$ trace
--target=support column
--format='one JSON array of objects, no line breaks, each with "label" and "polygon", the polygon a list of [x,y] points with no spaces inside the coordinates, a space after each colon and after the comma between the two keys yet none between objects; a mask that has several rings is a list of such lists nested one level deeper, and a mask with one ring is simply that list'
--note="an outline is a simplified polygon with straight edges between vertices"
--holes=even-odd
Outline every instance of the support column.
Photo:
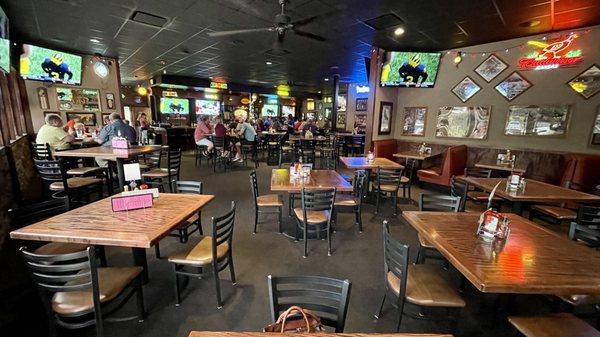
[{"label": "support column", "polygon": [[339,74],[335,74],[334,76],[333,74],[333,88],[332,93],[333,91],[332,104],[332,112],[331,116],[332,120],[332,130],[337,131],[338,131],[337,124],[338,105],[339,85]]}]

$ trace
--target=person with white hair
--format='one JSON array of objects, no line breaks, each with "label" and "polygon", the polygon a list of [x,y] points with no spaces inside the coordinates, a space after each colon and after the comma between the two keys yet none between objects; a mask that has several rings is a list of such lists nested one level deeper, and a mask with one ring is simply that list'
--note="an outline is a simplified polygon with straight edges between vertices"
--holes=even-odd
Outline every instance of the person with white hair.
[{"label": "person with white hair", "polygon": [[66,149],[70,147],[70,143],[74,141],[74,136],[66,132],[63,127],[63,120],[59,115],[55,114],[48,114],[45,118],[45,123],[38,131],[36,139],[36,143],[41,144],[48,144],[52,149],[61,150]]},{"label": "person with white hair", "polygon": [[[251,124],[247,122],[246,118],[241,117],[237,127],[236,132],[239,136],[244,138],[247,142],[255,142],[257,133],[254,128]],[[232,161],[243,161],[241,147],[241,142],[236,142],[236,156]]]},{"label": "person with white hair", "polygon": [[137,139],[134,129],[123,121],[121,116],[118,112],[114,112],[109,115],[109,124],[103,127],[95,141],[103,146],[111,146],[112,142],[111,143],[112,138],[118,136],[126,138],[130,143],[135,143]]}]

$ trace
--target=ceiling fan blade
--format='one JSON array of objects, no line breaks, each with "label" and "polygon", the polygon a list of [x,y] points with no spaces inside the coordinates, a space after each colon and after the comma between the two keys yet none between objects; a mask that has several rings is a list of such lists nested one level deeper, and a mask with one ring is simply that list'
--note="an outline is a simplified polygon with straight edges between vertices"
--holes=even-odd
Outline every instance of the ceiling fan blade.
[{"label": "ceiling fan blade", "polygon": [[268,27],[266,28],[256,28],[246,29],[234,30],[224,31],[210,32],[206,35],[208,35],[212,37],[218,37],[242,34],[260,32],[274,31],[275,29],[272,27]]},{"label": "ceiling fan blade", "polygon": [[312,39],[323,42],[327,40],[323,37],[322,36],[307,32],[295,29],[293,29],[293,32],[297,35]]},{"label": "ceiling fan blade", "polygon": [[335,11],[331,11],[321,14],[317,15],[303,19],[292,22],[291,24],[296,27],[301,27],[306,25],[316,20],[318,20],[325,17],[329,17],[340,12],[337,10],[333,10]]}]

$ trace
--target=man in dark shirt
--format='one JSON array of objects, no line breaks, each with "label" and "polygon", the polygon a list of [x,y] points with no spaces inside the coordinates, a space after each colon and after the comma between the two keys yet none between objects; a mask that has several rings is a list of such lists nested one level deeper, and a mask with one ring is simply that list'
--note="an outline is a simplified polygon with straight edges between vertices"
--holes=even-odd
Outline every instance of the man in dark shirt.
[{"label": "man in dark shirt", "polygon": [[316,135],[318,129],[317,127],[314,123],[313,119],[308,119],[307,123],[304,126],[302,131],[305,133],[310,130],[310,132],[314,135]]},{"label": "man in dark shirt", "polygon": [[111,141],[113,137],[123,137],[127,139],[130,143],[136,143],[136,134],[134,128],[126,124],[122,119],[121,114],[114,112],[109,115],[109,124],[102,128],[96,140],[96,142],[104,146],[111,146]]}]

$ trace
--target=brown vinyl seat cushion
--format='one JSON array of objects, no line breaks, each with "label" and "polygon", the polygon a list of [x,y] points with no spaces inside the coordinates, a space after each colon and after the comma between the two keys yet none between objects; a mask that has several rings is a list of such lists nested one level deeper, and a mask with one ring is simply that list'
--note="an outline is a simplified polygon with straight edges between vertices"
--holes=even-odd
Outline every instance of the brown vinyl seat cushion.
[{"label": "brown vinyl seat cushion", "polygon": [[[455,289],[450,286],[440,275],[436,266],[425,264],[420,264],[416,265],[410,265],[408,271],[406,292],[405,297],[408,302],[421,306],[432,307],[449,307],[458,308],[465,307],[466,303],[460,296]],[[390,288],[397,295],[399,295],[401,281],[390,271],[387,275],[387,281]]]},{"label": "brown vinyl seat cushion", "polygon": [[567,313],[558,313],[542,316],[520,317],[508,317],[509,322],[522,334],[527,337],[600,337],[600,333],[587,323],[571,314]]},{"label": "brown vinyl seat cushion", "polygon": [[[307,221],[305,221],[309,224],[318,224],[327,222],[329,218],[329,211],[307,211]],[[294,213],[297,218],[301,221],[304,221],[304,215],[302,209],[303,208],[294,208]]]},{"label": "brown vinyl seat cushion", "polygon": [[399,186],[394,184],[381,184],[383,185],[379,185],[379,189],[384,192],[396,192],[399,188]]},{"label": "brown vinyl seat cushion", "polygon": [[435,246],[429,241],[425,238],[419,233],[418,236],[419,242],[422,247],[430,249],[435,249]]},{"label": "brown vinyl seat cushion", "polygon": [[[151,178],[164,178],[169,176],[169,171],[168,169],[160,168],[156,168],[142,173],[142,177]],[[171,169],[171,174],[173,175],[177,173],[177,170],[173,169]]]},{"label": "brown vinyl seat cushion", "polygon": [[557,219],[562,220],[575,220],[577,217],[577,212],[573,210],[566,208],[550,205],[531,205],[531,209],[550,216]]},{"label": "brown vinyl seat cushion", "polygon": [[[168,261],[177,264],[197,266],[203,266],[212,263],[213,259],[212,252],[212,236],[204,236],[194,247],[188,250],[177,253],[168,257]],[[221,260],[229,251],[229,244],[225,242],[217,247],[217,260]]]},{"label": "brown vinyl seat cushion", "polygon": [[86,175],[103,171],[105,169],[102,167],[96,167],[90,166],[92,167],[79,167],[68,170],[67,173],[69,175]]},{"label": "brown vinyl seat cushion", "polygon": [[38,248],[34,251],[36,254],[47,255],[53,255],[68,254],[83,251],[87,249],[88,245],[82,244],[71,243],[55,242],[50,242]]},{"label": "brown vinyl seat cushion", "polygon": [[[142,271],[142,267],[112,267],[108,268],[98,268],[98,277],[100,298],[101,304],[113,299],[121,293]],[[52,301],[52,309],[58,314],[63,315],[67,315],[89,311],[93,310],[93,305],[92,290],[88,291],[60,292],[54,294]]]},{"label": "brown vinyl seat cushion", "polygon": [[262,195],[257,197],[256,201],[258,206],[267,207],[276,207],[283,206],[283,201],[281,196],[277,194],[268,194],[266,195]]},{"label": "brown vinyl seat cushion", "polygon": [[335,206],[357,206],[359,203],[358,199],[354,195],[348,194],[337,194],[336,197],[335,202]]},{"label": "brown vinyl seat cushion", "polygon": [[[90,186],[96,184],[102,183],[102,179],[90,177],[74,177],[67,179],[67,183],[69,188],[74,189]],[[55,191],[60,191],[64,190],[63,182],[55,182],[49,185],[50,190]]]}]

